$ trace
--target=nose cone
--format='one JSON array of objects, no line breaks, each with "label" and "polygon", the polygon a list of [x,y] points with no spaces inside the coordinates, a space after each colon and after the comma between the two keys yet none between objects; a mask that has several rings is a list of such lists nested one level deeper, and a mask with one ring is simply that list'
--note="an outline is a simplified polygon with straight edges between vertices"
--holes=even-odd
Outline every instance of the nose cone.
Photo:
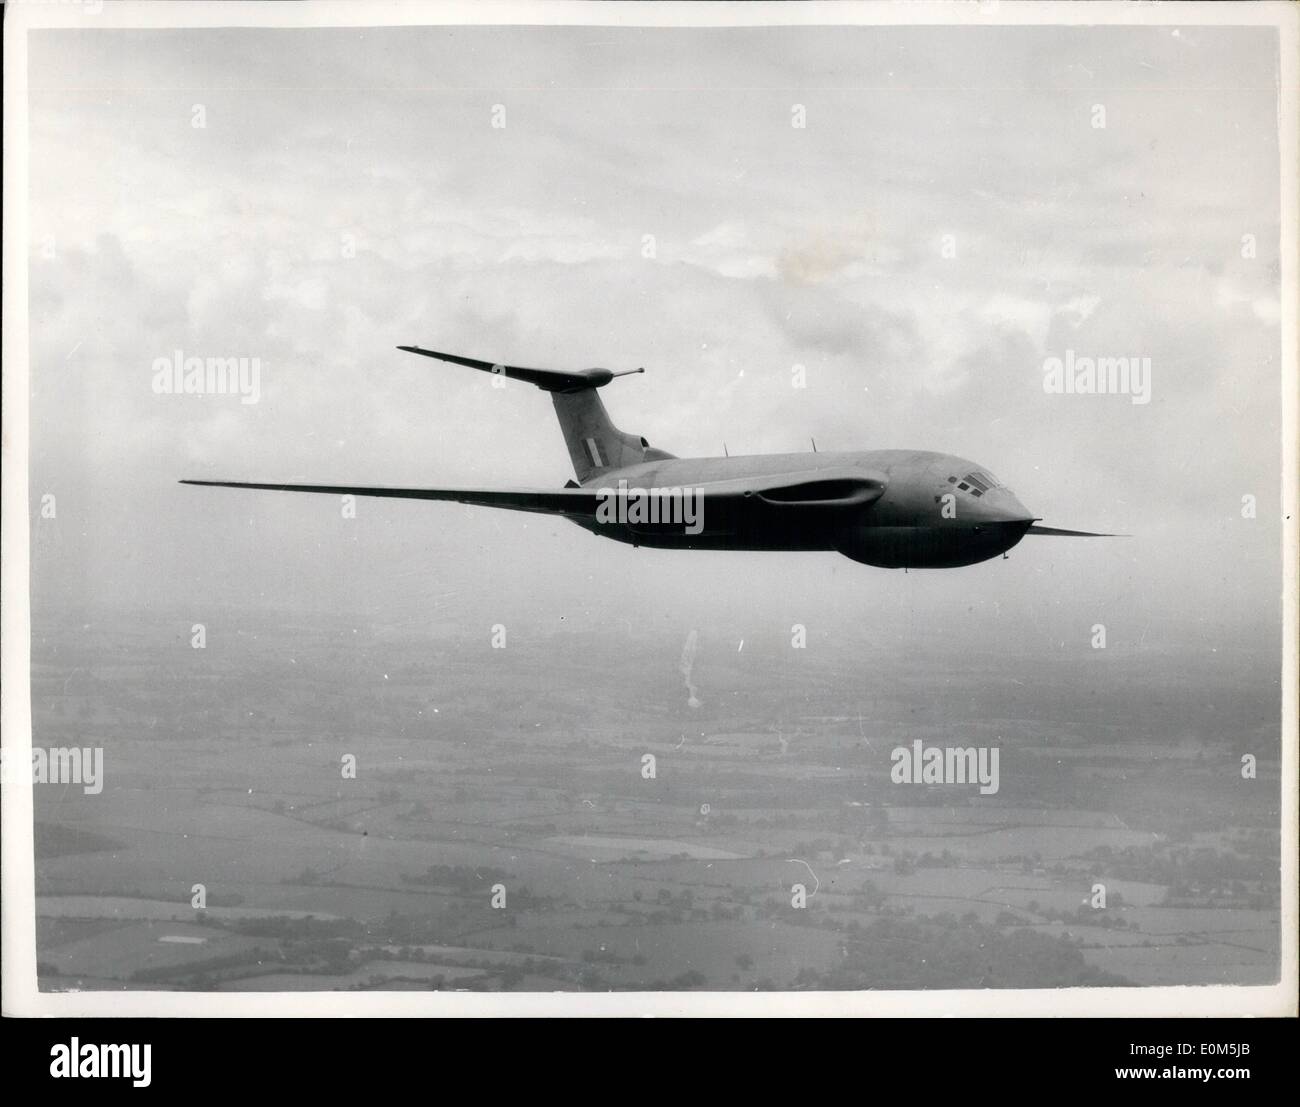
[{"label": "nose cone", "polygon": [[1010,490],[1005,488],[994,488],[982,497],[979,506],[979,513],[983,522],[1000,523],[1012,524],[1017,523],[1032,524],[1036,519]]},{"label": "nose cone", "polygon": [[991,556],[1004,553],[1019,542],[1033,523],[1035,519],[1013,493],[1004,488],[993,488],[966,511],[965,519],[974,525],[975,541],[988,548]]},{"label": "nose cone", "polygon": [[1031,522],[1033,517],[1011,490],[1004,487],[994,487],[977,496],[969,494],[959,496],[956,517],[960,522],[963,518],[969,523],[984,524]]},{"label": "nose cone", "polygon": [[1005,553],[1018,544],[1035,520],[1015,495],[1005,488],[994,488],[981,497],[975,512],[973,541],[987,558]]}]

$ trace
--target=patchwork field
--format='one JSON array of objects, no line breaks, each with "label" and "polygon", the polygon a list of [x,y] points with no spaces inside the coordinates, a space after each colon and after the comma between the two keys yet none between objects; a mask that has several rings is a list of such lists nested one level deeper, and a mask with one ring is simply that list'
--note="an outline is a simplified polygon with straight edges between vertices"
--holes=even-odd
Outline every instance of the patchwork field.
[{"label": "patchwork field", "polygon": [[[489,682],[480,656],[445,640],[322,626],[258,630],[217,655],[196,658],[156,631],[91,626],[33,658],[36,743],[104,748],[104,789],[37,785],[38,948],[42,988],[261,990],[408,988],[519,989],[1010,987],[1073,984],[1266,983],[1278,968],[1278,762],[1258,733],[1124,741],[1108,726],[1095,743],[1053,695],[1027,700],[1011,677],[951,667],[946,685],[969,699],[972,718],[998,718],[1002,778],[993,796],[968,786],[893,783],[890,750],[943,727],[908,723],[928,676],[902,661],[872,660],[881,692],[864,699],[835,659],[797,675],[817,687],[816,710],[802,714],[770,658],[756,648],[697,667],[705,705],[691,709],[677,666],[681,643],[653,637],[603,653],[591,635],[555,633],[543,656],[498,658]],[[1241,748],[1257,750],[1258,778],[1245,782],[1237,769]],[[618,668],[594,685],[587,674],[594,654]],[[972,744],[983,724],[949,739]]]}]

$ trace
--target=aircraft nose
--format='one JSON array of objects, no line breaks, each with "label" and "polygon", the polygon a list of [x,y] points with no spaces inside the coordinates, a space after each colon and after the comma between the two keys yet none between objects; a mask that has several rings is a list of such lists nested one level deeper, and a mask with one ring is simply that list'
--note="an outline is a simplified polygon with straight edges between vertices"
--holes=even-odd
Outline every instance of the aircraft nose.
[{"label": "aircraft nose", "polygon": [[1035,521],[1035,518],[1010,490],[1003,488],[995,488],[983,497],[982,509],[986,521],[996,523],[1022,523],[1029,524]]}]

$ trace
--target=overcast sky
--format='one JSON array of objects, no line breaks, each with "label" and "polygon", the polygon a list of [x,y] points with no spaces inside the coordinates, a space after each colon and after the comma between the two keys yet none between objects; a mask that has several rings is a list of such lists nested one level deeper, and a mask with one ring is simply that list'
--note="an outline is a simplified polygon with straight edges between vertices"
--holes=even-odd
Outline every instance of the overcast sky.
[{"label": "overcast sky", "polygon": [[[627,616],[675,627],[740,625],[788,635],[788,624],[945,625],[974,643],[1066,640],[1106,621],[1116,645],[1209,649],[1232,637],[1275,651],[1278,631],[1279,377],[1277,42],[1270,29],[933,28],[640,30],[599,28],[39,32],[30,36],[32,492],[58,494],[58,520],[33,522],[36,598],[206,609],[222,604],[359,611],[415,625],[454,601],[464,617],[585,626]],[[357,520],[341,520],[335,499],[178,487],[177,477],[430,485],[559,486],[573,474],[547,397],[520,383],[495,391],[486,376],[396,352],[402,342],[532,366],[648,368],[602,392],[617,423],[678,455],[779,451],[914,447],[960,453],[997,473],[1048,525],[1133,533],[1128,540],[1025,539],[1008,561],[906,576],[825,554],[695,554],[623,548],[559,521],[444,504],[362,502]],[[1151,358],[1152,401],[1044,394],[1043,360],[1066,354]],[[262,399],[156,396],[151,366],[171,354],[260,358]],[[1258,496],[1259,519],[1240,519],[1242,495]],[[793,365],[806,365],[808,388],[791,388]]]}]

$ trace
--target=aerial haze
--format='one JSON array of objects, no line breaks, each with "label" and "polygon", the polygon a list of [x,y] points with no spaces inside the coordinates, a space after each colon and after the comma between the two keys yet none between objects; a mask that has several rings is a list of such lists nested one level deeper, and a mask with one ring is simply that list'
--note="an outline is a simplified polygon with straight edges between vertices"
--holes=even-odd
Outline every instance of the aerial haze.
[{"label": "aerial haze", "polygon": [[[104,793],[52,787],[37,793],[38,950],[44,987],[880,988],[1266,982],[1277,979],[1281,528],[1278,36],[1266,27],[763,28],[467,27],[42,31],[29,37],[33,744],[105,748]],[[1026,538],[1004,559],[943,571],[877,570],[832,553],[691,552],[624,547],[554,518],[461,506],[185,487],[179,478],[387,485],[557,488],[574,475],[548,397],[527,385],[402,354],[405,343],[531,367],[646,369],[601,391],[616,424],[677,455],[910,448],[956,453],[995,473],[1046,526],[1126,534],[1123,538]],[[917,742],[1001,748],[998,794],[891,784],[891,751]],[[1057,394],[1044,388],[1046,362],[1069,357],[1150,359],[1150,396]],[[170,395],[156,386],[160,359],[256,358],[257,395]],[[490,898],[497,883],[519,896],[508,924]],[[1100,881],[1121,923],[1090,914]],[[918,933],[942,967],[908,959]],[[294,932],[309,913],[328,930]]]}]

